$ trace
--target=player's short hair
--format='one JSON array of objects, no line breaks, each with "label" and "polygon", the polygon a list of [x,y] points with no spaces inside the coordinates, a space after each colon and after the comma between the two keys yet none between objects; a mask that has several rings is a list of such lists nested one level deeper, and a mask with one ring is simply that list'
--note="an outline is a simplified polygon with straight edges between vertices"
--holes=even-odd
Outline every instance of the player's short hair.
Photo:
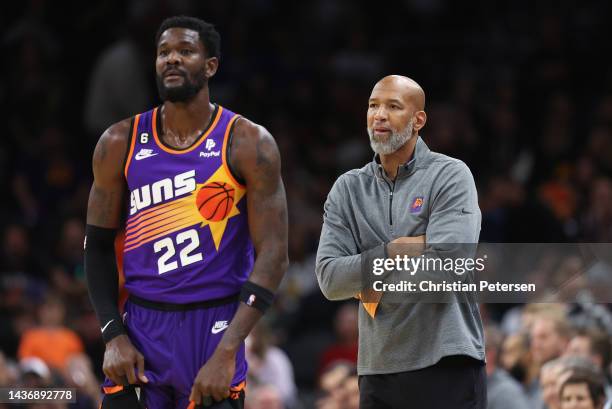
[{"label": "player's short hair", "polygon": [[220,35],[216,30],[214,25],[196,17],[186,16],[174,16],[168,18],[163,21],[157,31],[155,40],[157,45],[162,34],[167,30],[171,28],[183,28],[192,30],[198,32],[200,40],[204,46],[207,57],[213,57],[220,58]]}]

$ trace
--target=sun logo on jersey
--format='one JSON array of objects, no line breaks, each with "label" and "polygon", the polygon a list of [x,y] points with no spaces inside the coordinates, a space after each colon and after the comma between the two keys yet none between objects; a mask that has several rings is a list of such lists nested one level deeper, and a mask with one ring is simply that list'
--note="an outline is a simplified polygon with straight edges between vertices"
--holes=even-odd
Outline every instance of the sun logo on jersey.
[{"label": "sun logo on jersey", "polygon": [[203,183],[197,184],[190,194],[141,211],[128,219],[126,227],[125,252],[129,251],[173,232],[198,224],[202,227],[209,226],[215,247],[218,250],[229,219],[241,213],[236,206],[247,192],[244,188],[233,185],[223,166],[221,166]]},{"label": "sun logo on jersey", "polygon": [[220,167],[207,181],[202,184],[198,184],[196,189],[192,194],[195,198],[194,203],[201,220],[203,219],[202,226],[208,225],[210,229],[216,249],[218,249],[229,219],[241,213],[235,204],[239,203],[246,193],[246,189],[232,185],[232,181],[223,167]]},{"label": "sun logo on jersey", "polygon": [[209,221],[217,222],[226,218],[234,202],[235,190],[233,186],[227,183],[215,181],[202,186],[199,190],[196,196],[196,204],[203,218]]}]

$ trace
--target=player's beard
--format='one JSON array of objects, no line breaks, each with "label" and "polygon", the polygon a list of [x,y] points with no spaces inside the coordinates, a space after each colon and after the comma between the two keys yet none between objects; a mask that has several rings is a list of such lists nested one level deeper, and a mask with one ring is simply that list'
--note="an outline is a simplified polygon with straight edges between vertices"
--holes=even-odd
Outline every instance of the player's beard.
[{"label": "player's beard", "polygon": [[380,155],[387,155],[395,152],[407,143],[411,139],[413,127],[414,119],[413,117],[404,129],[398,132],[393,130],[390,136],[385,140],[379,140],[374,134],[373,129],[369,128],[367,129],[370,140],[371,147],[374,152]]},{"label": "player's beard", "polygon": [[162,101],[179,102],[186,102],[195,97],[198,93],[207,83],[207,77],[203,71],[199,73],[192,79],[187,75],[184,76],[184,81],[182,85],[175,87],[166,87],[163,81],[163,77],[159,75],[156,76],[157,90]]}]

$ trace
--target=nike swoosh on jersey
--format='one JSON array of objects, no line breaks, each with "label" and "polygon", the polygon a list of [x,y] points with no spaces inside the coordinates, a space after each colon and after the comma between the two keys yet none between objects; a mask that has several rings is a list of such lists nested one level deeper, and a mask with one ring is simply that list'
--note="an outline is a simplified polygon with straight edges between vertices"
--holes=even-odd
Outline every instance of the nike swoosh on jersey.
[{"label": "nike swoosh on jersey", "polygon": [[159,153],[151,153],[143,154],[140,152],[139,152],[135,155],[135,159],[138,160],[140,160],[154,156],[155,156]]},{"label": "nike swoosh on jersey", "polygon": [[101,329],[102,334],[105,330],[111,323],[112,321],[113,323],[114,319],[112,319],[104,325]]}]

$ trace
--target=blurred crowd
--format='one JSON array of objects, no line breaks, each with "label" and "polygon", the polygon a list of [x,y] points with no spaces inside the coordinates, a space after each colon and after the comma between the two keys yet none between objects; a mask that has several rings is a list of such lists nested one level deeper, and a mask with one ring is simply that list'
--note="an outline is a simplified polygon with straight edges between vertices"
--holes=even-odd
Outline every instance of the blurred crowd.
[{"label": "blurred crowd", "polygon": [[501,325],[489,321],[485,329],[489,409],[517,408],[536,409],[600,409],[612,407],[612,391],[610,387],[612,346],[610,337],[599,317],[598,307],[592,305],[580,308],[570,304],[543,303],[527,305],[507,314],[517,316],[518,320],[504,320]]},{"label": "blurred crowd", "polygon": [[[210,83],[213,100],[267,127],[279,143],[290,212],[290,267],[272,312],[249,339],[250,368],[248,408],[356,408],[358,380],[355,370],[357,344],[357,303],[328,303],[319,292],[314,274],[314,258],[321,226],[322,205],[335,177],[372,159],[365,129],[365,112],[372,85],[389,73],[409,75],[426,89],[428,122],[421,135],[430,148],[464,160],[475,175],[483,217],[481,242],[612,242],[612,68],[606,56],[612,4],[606,1],[578,2],[492,2],[429,0],[405,0],[389,3],[319,0],[298,3],[275,0],[205,2],[157,0],[85,2],[64,8],[49,0],[27,0],[2,13],[0,102],[5,130],[0,143],[0,186],[7,196],[0,205],[0,385],[60,385],[78,388],[80,408],[96,408],[104,348],[84,283],[82,247],[87,199],[91,181],[91,152],[101,132],[112,123],[158,104],[154,74],[154,33],[164,16],[189,13],[215,23],[222,37],[220,70]],[[597,409],[610,381],[610,310],[607,305],[580,304],[482,305],[487,328],[491,408],[504,408],[503,401],[524,399],[524,408],[579,408],[572,403],[589,398]]]}]

